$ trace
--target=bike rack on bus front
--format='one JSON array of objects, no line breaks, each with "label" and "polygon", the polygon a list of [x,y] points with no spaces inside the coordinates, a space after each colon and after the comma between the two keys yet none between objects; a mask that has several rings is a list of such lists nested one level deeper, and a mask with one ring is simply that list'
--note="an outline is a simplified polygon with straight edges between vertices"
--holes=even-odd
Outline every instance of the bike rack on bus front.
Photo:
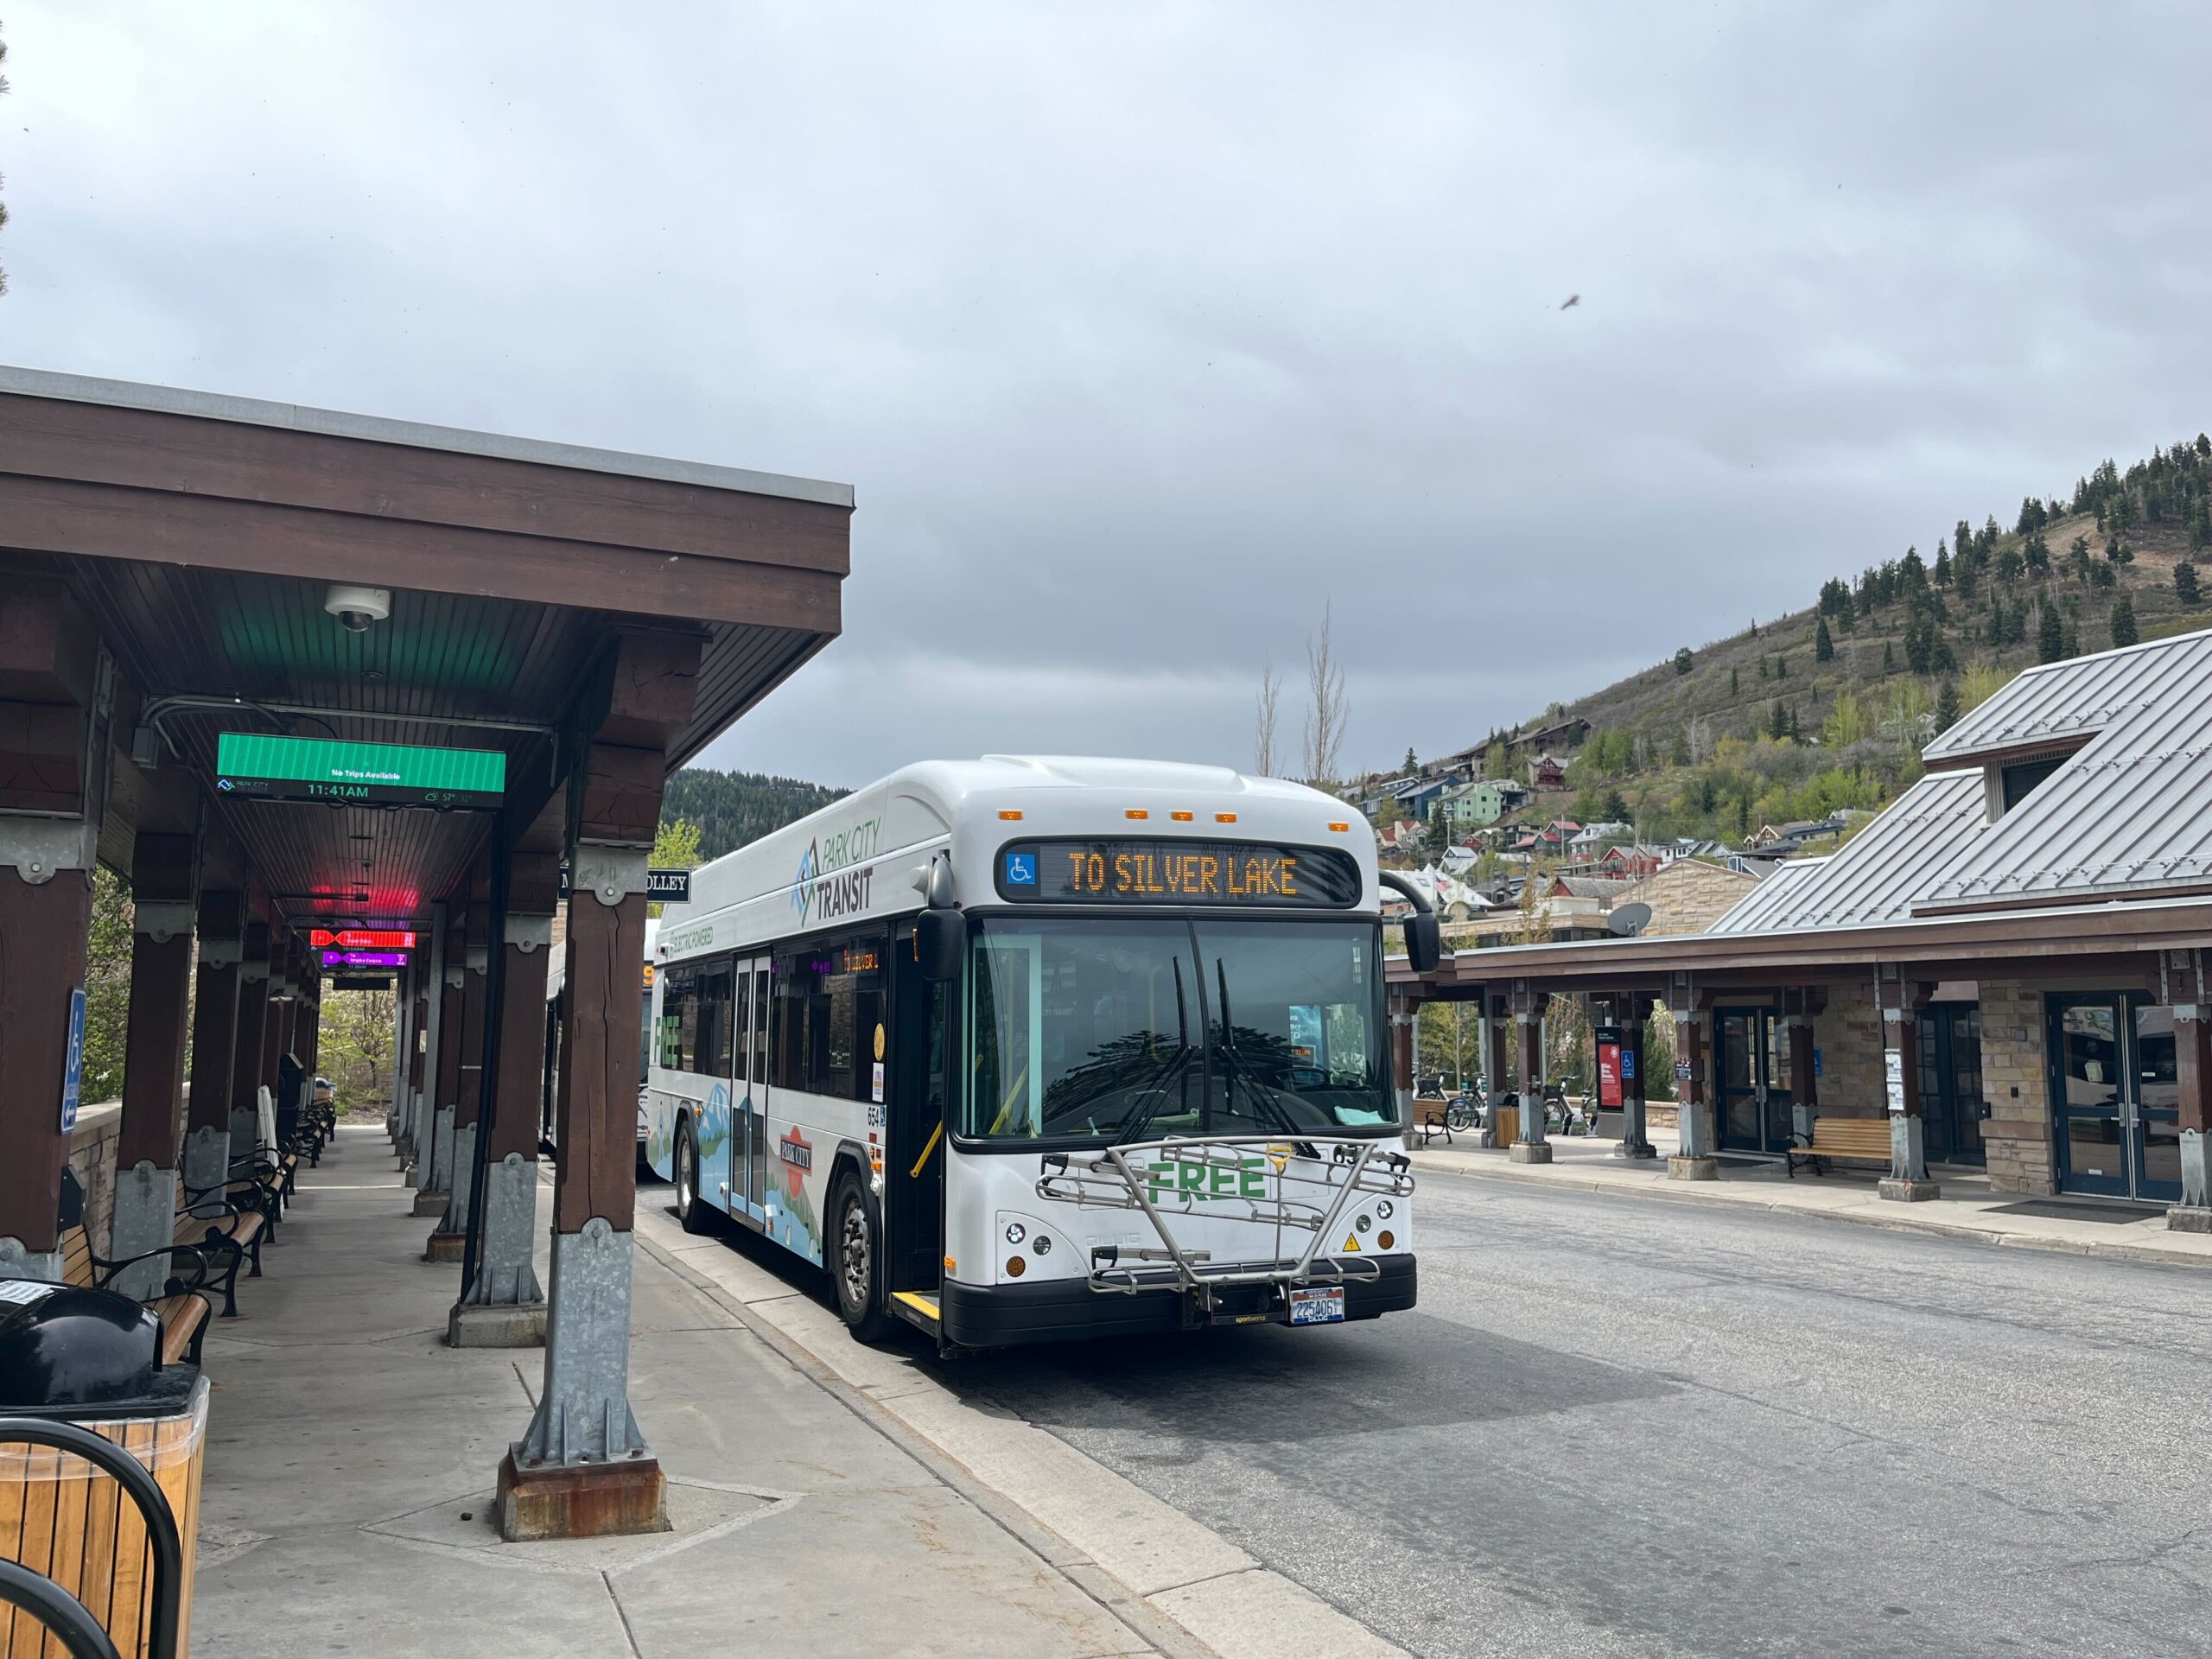
[{"label": "bike rack on bus front", "polygon": [[[1383,1152],[1376,1141],[1295,1142],[1262,1135],[1178,1138],[1109,1147],[1096,1156],[1048,1154],[1035,1189],[1040,1198],[1086,1207],[1135,1210],[1144,1214],[1161,1243],[1159,1248],[1095,1247],[1087,1282],[1095,1292],[1132,1294],[1171,1287],[1182,1288],[1210,1312],[1215,1291],[1226,1286],[1266,1285],[1280,1288],[1373,1281],[1381,1276],[1379,1261],[1314,1260],[1356,1193],[1403,1199],[1414,1191],[1409,1160],[1402,1152]],[[1211,1265],[1211,1252],[1186,1248],[1175,1238],[1168,1217],[1194,1218],[1201,1216],[1273,1226],[1276,1236],[1273,1259],[1265,1264]],[[1217,1169],[1242,1178],[1249,1152],[1256,1149],[1275,1167],[1273,1194],[1213,1190],[1210,1173]],[[1206,1183],[1161,1193],[1159,1203],[1147,1192],[1152,1159],[1163,1154],[1174,1165],[1208,1171]],[[1310,1234],[1293,1261],[1284,1261],[1285,1230]],[[1157,1263],[1173,1267],[1173,1278],[1165,1278]]]}]

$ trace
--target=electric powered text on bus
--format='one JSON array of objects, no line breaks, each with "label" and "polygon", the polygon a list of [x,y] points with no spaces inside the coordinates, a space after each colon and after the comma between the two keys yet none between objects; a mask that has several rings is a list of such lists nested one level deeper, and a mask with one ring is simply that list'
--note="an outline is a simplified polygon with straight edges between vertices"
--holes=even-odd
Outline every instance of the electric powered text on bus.
[{"label": "electric powered text on bus", "polygon": [[657,935],[645,1151],[695,1231],[716,1211],[827,1269],[846,1321],[865,1340],[903,1318],[954,1349],[1242,1323],[1327,1324],[1413,1306],[1417,1294],[1410,1179],[1386,1037],[1378,875],[1371,833],[1341,802],[1303,786],[1202,766],[1116,760],[991,757],[915,765],[694,873],[690,903],[668,906]]}]

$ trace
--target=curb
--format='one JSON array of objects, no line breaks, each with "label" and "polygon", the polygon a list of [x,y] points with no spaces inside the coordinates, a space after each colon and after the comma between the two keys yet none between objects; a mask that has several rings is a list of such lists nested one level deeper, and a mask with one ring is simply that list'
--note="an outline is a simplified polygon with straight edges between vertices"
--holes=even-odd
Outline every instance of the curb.
[{"label": "curb", "polygon": [[1891,1231],[1974,1242],[1995,1247],[2028,1249],[2195,1270],[2212,1269],[2212,1254],[2178,1251],[2137,1243],[2056,1238],[2022,1233],[2009,1233],[1923,1217],[1812,1208],[1759,1199],[1722,1197],[1685,1182],[1676,1189],[1655,1185],[1630,1190],[1610,1181],[1526,1174],[1507,1166],[1496,1169],[1427,1163],[1415,1154],[1414,1167],[1420,1173],[1603,1196],[1836,1222]]},{"label": "curb", "polygon": [[[1049,1567],[1153,1648],[1173,1659],[1276,1659],[1277,1656],[1407,1656],[1340,1607],[1284,1576],[1071,1446],[987,1402],[972,1404],[938,1379],[925,1363],[902,1362],[886,1351],[852,1344],[842,1367],[792,1328],[791,1304],[811,1308],[849,1344],[843,1325],[802,1288],[735,1248],[711,1257],[774,1282],[779,1294],[753,1301],[689,1250],[673,1249],[647,1232],[648,1211],[639,1208],[635,1239],[656,1261],[728,1312],[800,1371],[977,1508]],[[901,1377],[864,1376],[886,1367],[905,1367]]]}]

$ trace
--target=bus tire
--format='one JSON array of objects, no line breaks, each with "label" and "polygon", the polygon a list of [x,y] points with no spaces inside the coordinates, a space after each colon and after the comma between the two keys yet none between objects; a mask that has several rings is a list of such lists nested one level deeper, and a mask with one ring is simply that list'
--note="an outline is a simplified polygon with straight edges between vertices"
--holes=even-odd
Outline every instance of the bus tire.
[{"label": "bus tire", "polygon": [[874,1198],[849,1166],[834,1184],[830,1205],[831,1226],[827,1264],[839,1312],[856,1341],[873,1344],[883,1336],[887,1324],[883,1292],[882,1232]]},{"label": "bus tire", "polygon": [[702,1235],[709,1230],[708,1207],[700,1201],[698,1192],[699,1161],[695,1135],[690,1118],[679,1121],[673,1157],[677,1214],[684,1232]]}]

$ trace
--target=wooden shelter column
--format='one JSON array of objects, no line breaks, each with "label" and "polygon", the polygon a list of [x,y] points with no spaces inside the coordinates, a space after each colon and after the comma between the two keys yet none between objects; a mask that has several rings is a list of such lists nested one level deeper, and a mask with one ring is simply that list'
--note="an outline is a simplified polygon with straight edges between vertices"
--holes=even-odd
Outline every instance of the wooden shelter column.
[{"label": "wooden shelter column", "polygon": [[438,944],[430,1032],[431,1052],[426,1067],[434,1084],[429,1099],[428,1138],[414,1211],[419,1216],[442,1215],[450,1198],[454,1162],[456,1102],[461,1084],[461,1061],[464,1041],[467,918],[465,902],[450,902],[439,908]]},{"label": "wooden shelter column", "polygon": [[1669,1161],[1669,1177],[1681,1179],[1717,1179],[1713,1112],[1708,1089],[1705,1022],[1708,995],[1695,989],[1688,974],[1676,974],[1671,981],[1667,1003],[1675,1021],[1676,1096],[1679,1150]]},{"label": "wooden shelter column", "polygon": [[454,1346],[524,1346],[543,1341],[548,1308],[533,1266],[538,1144],[545,1041],[545,1005],[552,918],[558,903],[560,842],[564,828],[565,799],[556,798],[510,854],[493,1071],[489,1088],[488,1121],[479,1125],[485,1141],[481,1230],[473,1275],[449,1315],[448,1341]]},{"label": "wooden shelter column", "polygon": [[637,1067],[642,1037],[639,981],[645,954],[647,867],[658,819],[668,748],[691,716],[701,645],[695,635],[625,630],[608,664],[599,717],[583,721],[586,737],[570,779],[570,902],[565,950],[565,1028],[556,1112],[559,1148],[544,1382],[531,1425],[499,1467],[498,1501],[502,1535],[513,1538],[665,1529],[665,1482],[639,1429],[627,1397],[635,1160]]},{"label": "wooden shelter column", "polygon": [[[106,1254],[118,1261],[163,1249],[171,1243],[175,1223],[186,1045],[199,861],[199,837],[194,833],[158,833],[141,829],[136,836],[132,857],[133,938],[125,1046],[126,1058],[118,1135],[111,1229]],[[142,1300],[157,1294],[167,1276],[168,1258],[156,1257],[124,1268],[111,1287]]]},{"label": "wooden shelter column", "polygon": [[2166,996],[2173,1009],[2177,1060],[2177,1086],[2182,1187],[2181,1203],[2169,1210],[2169,1227],[2176,1230],[2212,1232],[2212,1007],[2208,1005],[2202,951],[2171,952],[2167,965]]},{"label": "wooden shelter column", "polygon": [[229,1160],[229,1112],[239,1002],[239,988],[247,895],[233,890],[202,892],[197,906],[198,953],[193,1008],[193,1046],[182,1168],[186,1193],[194,1196],[222,1187]]},{"label": "wooden shelter column", "polygon": [[460,930],[461,972],[461,1013],[455,1050],[455,1082],[448,1200],[426,1247],[425,1259],[455,1262],[462,1260],[472,1202],[483,1077],[491,912],[491,874],[488,852],[472,873]]},{"label": "wooden shelter column", "polygon": [[418,933],[418,944],[409,972],[409,1007],[404,1120],[399,1153],[408,1185],[418,1185],[429,1116],[426,1090],[432,1003],[431,988],[437,982],[436,959],[442,950],[442,923],[434,921],[432,927]]},{"label": "wooden shelter column", "polygon": [[1789,1058],[1789,1070],[1795,1132],[1809,1136],[1820,1105],[1814,1020],[1824,1001],[1825,991],[1792,990],[1784,992],[1784,1020]]},{"label": "wooden shelter column", "polygon": [[1522,1083],[1518,1133],[1508,1155],[1513,1162],[1535,1164],[1552,1162],[1553,1150],[1548,1140],[1543,1095],[1544,1058],[1543,994],[1522,980],[1516,982],[1513,993],[1513,1014],[1517,1031]]},{"label": "wooden shelter column", "polygon": [[1405,996],[1394,993],[1388,997],[1389,1036],[1392,1084],[1399,1123],[1409,1127],[1414,1120],[1414,1098],[1418,1088],[1414,1051],[1419,1006]]},{"label": "wooden shelter column", "polygon": [[1645,1027],[1653,1005],[1647,997],[1630,995],[1613,999],[1609,1010],[1620,1032],[1620,1070],[1624,1125],[1621,1155],[1631,1159],[1655,1159],[1657,1154],[1649,1140],[1648,1122]]},{"label": "wooden shelter column", "polygon": [[1886,1100],[1891,1125],[1892,1166],[1889,1175],[1877,1184],[1881,1198],[1907,1201],[1929,1199],[1939,1196],[1939,1185],[1929,1179],[1926,1165],[1916,1049],[1917,1000],[1897,964],[1879,964],[1877,969],[1877,991],[1882,1020]]},{"label": "wooden shelter column", "polygon": [[248,1157],[259,1140],[257,1091],[260,1082],[269,1004],[268,989],[270,975],[270,929],[267,921],[250,917],[246,924],[238,976],[238,1014],[233,1036],[230,1096],[230,1158],[233,1160]]},{"label": "wooden shelter column", "polygon": [[112,672],[94,628],[60,584],[42,577],[0,569],[0,1274],[59,1280],[59,1188],[67,1148],[60,1119],[74,994],[84,986],[93,868],[105,806]]}]

